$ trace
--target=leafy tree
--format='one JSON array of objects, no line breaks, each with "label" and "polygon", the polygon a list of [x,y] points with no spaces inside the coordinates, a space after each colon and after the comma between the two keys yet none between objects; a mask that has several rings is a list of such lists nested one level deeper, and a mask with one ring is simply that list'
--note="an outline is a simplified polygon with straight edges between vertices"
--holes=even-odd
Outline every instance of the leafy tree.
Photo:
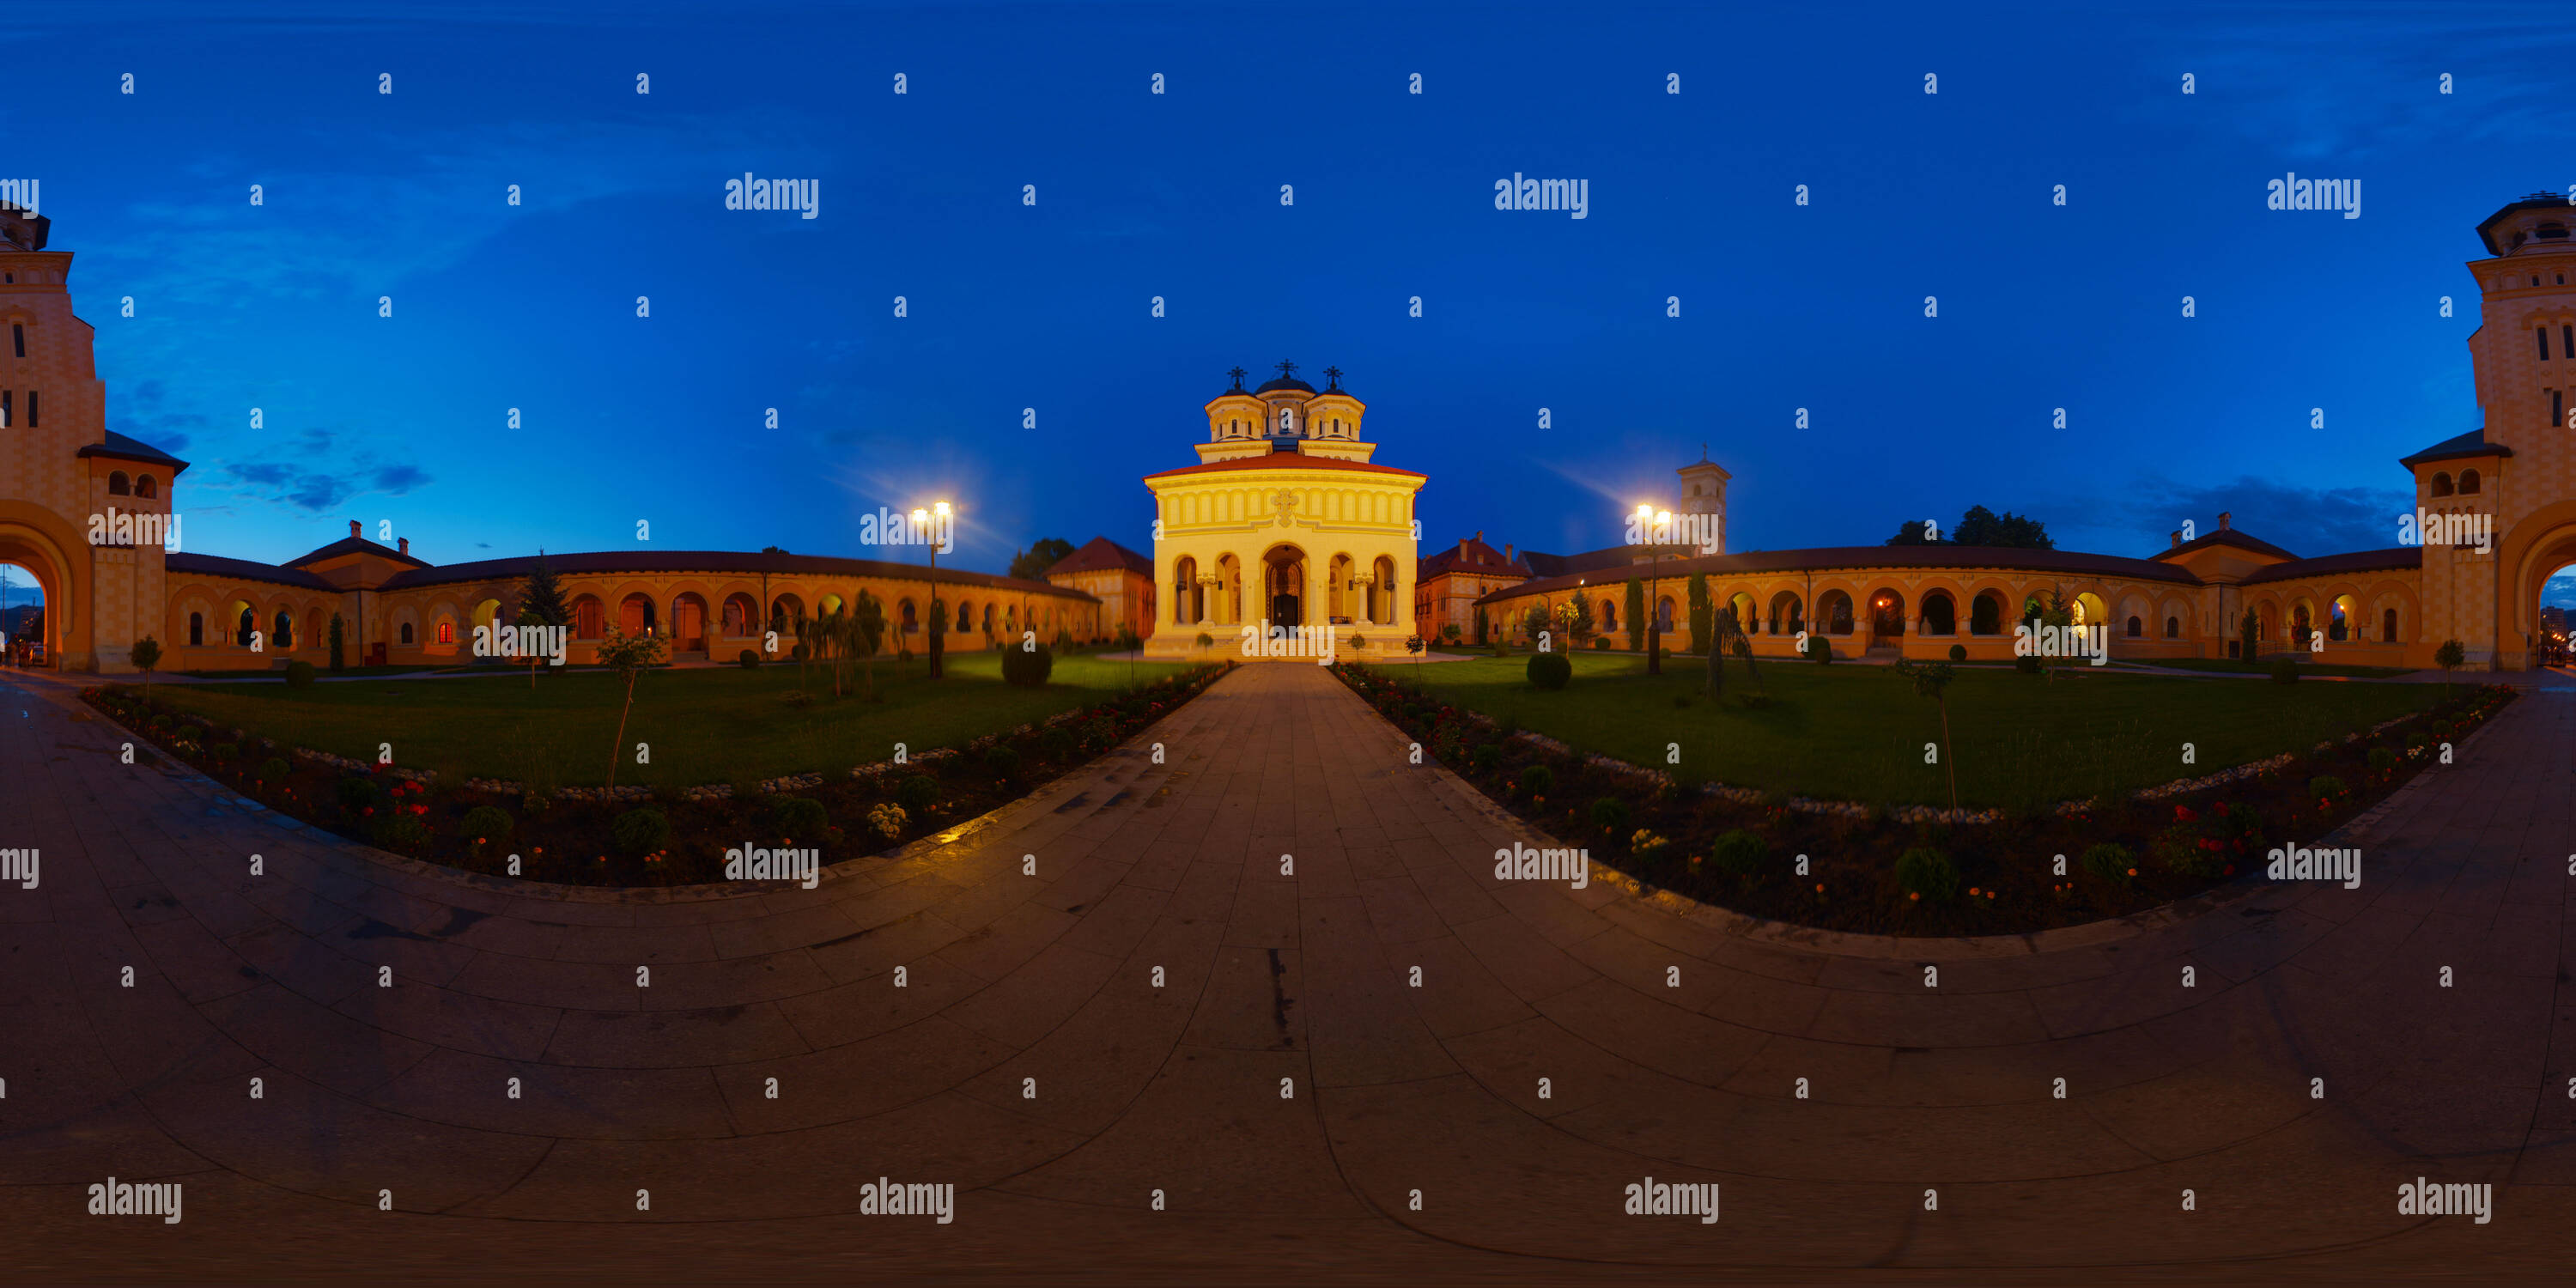
[{"label": "leafy tree", "polygon": [[2465,650],[2460,640],[2453,639],[2445,641],[2437,650],[2434,661],[2444,671],[2445,703],[2450,699],[2451,673],[2465,664]]},{"label": "leafy tree", "polygon": [[1577,647],[1587,645],[1595,633],[1595,619],[1594,604],[1586,590],[1579,586],[1567,601],[1559,606],[1556,615],[1568,639]]},{"label": "leafy tree", "polygon": [[1712,608],[1705,573],[1695,573],[1688,579],[1687,592],[1689,647],[1692,652],[1697,653],[1711,647]]},{"label": "leafy tree", "polygon": [[600,663],[624,681],[624,695],[617,732],[612,747],[612,758],[607,785],[613,789],[618,762],[623,744],[623,733],[631,708],[635,681],[641,670],[662,660],[662,641],[650,633],[628,636],[612,626],[598,650]]},{"label": "leafy tree", "polygon": [[[521,627],[564,627],[571,623],[572,615],[558,577],[547,565],[542,548],[522,588],[514,625]],[[545,660],[532,654],[527,658],[532,688],[539,669]]]},{"label": "leafy tree", "polygon": [[2239,622],[2240,650],[2244,661],[2251,663],[2256,659],[2260,644],[2261,619],[2254,609],[2248,608]]},{"label": "leafy tree", "polygon": [[1475,610],[1473,643],[1480,648],[1488,644],[1488,621],[1487,610],[1479,605]]},{"label": "leafy tree", "polygon": [[1008,566],[1008,575],[1013,578],[1027,580],[1043,580],[1047,569],[1071,555],[1076,547],[1066,539],[1050,537],[1037,540],[1029,548],[1015,553]]},{"label": "leafy tree", "polygon": [[335,611],[330,620],[328,630],[328,645],[329,669],[336,672],[345,670],[344,639],[344,620],[342,615]]},{"label": "leafy tree", "polygon": [[1532,603],[1523,615],[1522,628],[1532,646],[1536,647],[1541,636],[1552,629],[1552,617],[1543,600]]},{"label": "leafy tree", "polygon": [[776,545],[763,546],[761,553],[766,554],[787,555],[793,552]]},{"label": "leafy tree", "polygon": [[1898,675],[1910,681],[1918,695],[1934,698],[1940,705],[1942,725],[1942,755],[1949,782],[1950,806],[1955,811],[1958,807],[1955,774],[1955,759],[1952,753],[1944,690],[1955,678],[1952,666],[1946,662],[1916,662],[1901,657],[1892,666]]},{"label": "leafy tree", "polygon": [[1950,536],[1949,544],[2022,549],[2055,549],[2041,521],[2007,512],[1999,516],[1980,505],[1970,507]]},{"label": "leafy tree", "polygon": [[888,627],[888,620],[881,602],[869,592],[861,589],[849,613],[843,642],[845,653],[861,660],[866,697],[875,700],[873,685],[873,661],[882,648]]},{"label": "leafy tree", "polygon": [[145,679],[144,691],[148,694],[151,677],[162,657],[161,647],[153,636],[148,635],[135,642],[130,655],[131,664],[143,672]]},{"label": "leafy tree", "polygon": [[[1954,544],[1949,540],[1937,536],[1937,525],[1928,519],[1909,519],[1901,521],[1897,533],[1886,540],[1883,544],[1890,547],[1903,547]],[[1927,527],[1932,528],[1936,535],[1926,536]]]},{"label": "leafy tree", "polygon": [[1707,659],[1707,691],[1712,700],[1723,698],[1723,661],[1730,651],[1743,659],[1750,675],[1759,683],[1759,675],[1747,636],[1732,605],[1713,608],[1709,614],[1711,629]]},{"label": "leafy tree", "polygon": [[1623,610],[1630,649],[1641,650],[1645,647],[1648,627],[1645,590],[1642,581],[1631,577],[1625,584]]}]

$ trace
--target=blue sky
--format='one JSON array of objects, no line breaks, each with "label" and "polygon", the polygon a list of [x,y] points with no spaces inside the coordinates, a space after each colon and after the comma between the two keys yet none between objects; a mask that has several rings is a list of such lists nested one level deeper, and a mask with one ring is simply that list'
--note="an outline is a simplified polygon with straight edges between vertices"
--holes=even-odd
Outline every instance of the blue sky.
[{"label": "blue sky", "polygon": [[[35,10],[0,32],[12,76],[9,175],[38,176],[120,430],[193,460],[179,492],[190,550],[280,560],[384,519],[433,562],[630,545],[640,518],[657,546],[854,554],[857,515],[946,495],[965,510],[960,564],[991,570],[1040,535],[1150,547],[1144,473],[1187,463],[1228,367],[1341,366],[1385,462],[1423,471],[1426,548],[1468,533],[1558,552],[1617,542],[1619,514],[1707,447],[1732,473],[1736,549],[1878,542],[1909,516],[1951,520],[1972,503],[2038,515],[2063,547],[2142,555],[2216,514],[2302,554],[2391,545],[2406,483],[2394,457],[2479,425],[2467,360],[2476,222],[2514,196],[2576,182],[2563,88],[2576,22],[2527,8],[2297,6],[2123,9],[1802,6],[1786,13],[1676,6],[375,6],[214,4]],[[2266,211],[2264,182],[2287,171],[2363,182],[2363,217]],[[1493,181],[1514,172],[1589,180],[1590,217],[1492,209]],[[820,217],[723,209],[723,181],[742,174],[819,180]]]}]

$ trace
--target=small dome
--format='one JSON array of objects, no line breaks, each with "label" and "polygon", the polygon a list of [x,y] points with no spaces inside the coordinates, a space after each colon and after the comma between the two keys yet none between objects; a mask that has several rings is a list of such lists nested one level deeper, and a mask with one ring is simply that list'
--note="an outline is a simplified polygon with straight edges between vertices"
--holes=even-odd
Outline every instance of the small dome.
[{"label": "small dome", "polygon": [[1265,394],[1282,390],[1302,392],[1310,395],[1316,392],[1312,386],[1301,380],[1291,377],[1283,376],[1265,383],[1256,390],[1255,394]]}]

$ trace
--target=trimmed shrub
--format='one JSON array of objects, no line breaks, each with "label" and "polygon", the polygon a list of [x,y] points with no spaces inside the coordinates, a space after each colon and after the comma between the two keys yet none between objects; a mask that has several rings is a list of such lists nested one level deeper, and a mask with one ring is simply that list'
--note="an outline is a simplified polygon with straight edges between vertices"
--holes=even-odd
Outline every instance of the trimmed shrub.
[{"label": "trimmed shrub", "polygon": [[2346,795],[2348,790],[2343,780],[2333,775],[2319,775],[2311,779],[2309,785],[2309,796],[2322,800]]},{"label": "trimmed shrub", "polygon": [[340,778],[335,785],[336,797],[343,811],[354,816],[375,805],[380,797],[379,783],[368,777],[351,775]]},{"label": "trimmed shrub", "polygon": [[315,682],[316,668],[309,662],[297,660],[289,662],[285,670],[285,682],[291,688],[308,688]]},{"label": "trimmed shrub", "polygon": [[265,782],[273,783],[281,781],[288,777],[291,771],[288,762],[282,757],[271,756],[262,762],[257,772],[258,778]]},{"label": "trimmed shrub", "polygon": [[1595,637],[1591,643],[1591,647],[1597,650],[1609,650],[1612,646],[1610,640],[1606,637]]},{"label": "trimmed shrub", "polygon": [[1900,887],[1909,893],[1944,902],[1955,896],[1959,885],[1959,873],[1949,857],[1939,849],[1919,845],[1904,852],[1895,866],[1895,875]]},{"label": "trimmed shrub", "polygon": [[2294,660],[2284,657],[2278,659],[2272,664],[2271,675],[2273,682],[2283,684],[2296,683],[2300,677],[2298,665]]},{"label": "trimmed shrub", "polygon": [[509,814],[495,806],[481,805],[473,808],[465,816],[461,825],[461,836],[481,844],[507,840],[514,827],[514,822]]},{"label": "trimmed shrub", "polygon": [[1077,741],[1071,731],[1059,725],[1046,728],[1038,736],[1039,751],[1050,759],[1060,761],[1070,759],[1078,750]]},{"label": "trimmed shrub", "polygon": [[1564,689],[1572,676],[1571,662],[1563,655],[1551,652],[1532,654],[1524,672],[1529,683],[1541,689],[1558,690]]},{"label": "trimmed shrub", "polygon": [[374,817],[370,830],[371,840],[380,848],[399,853],[409,853],[417,850],[427,842],[428,834],[426,826],[419,817],[406,812],[391,812]]},{"label": "trimmed shrub", "polygon": [[1631,829],[1631,812],[1626,802],[1614,797],[1601,797],[1592,802],[1589,813],[1592,824],[1595,828],[1614,836],[1626,833]]},{"label": "trimmed shrub", "polygon": [[882,803],[872,807],[867,817],[868,826],[882,838],[889,841],[899,836],[908,821],[906,813],[900,806]]},{"label": "trimmed shrub", "polygon": [[1471,749],[1468,756],[1471,767],[1478,772],[1490,772],[1497,768],[1502,756],[1502,746],[1498,743],[1483,743]]},{"label": "trimmed shrub", "polygon": [[1964,644],[1954,644],[1948,648],[1948,659],[1953,662],[1965,662],[1969,656]]},{"label": "trimmed shrub", "polygon": [[747,648],[740,651],[738,655],[738,665],[744,669],[756,669],[760,664],[760,658],[756,651]]},{"label": "trimmed shrub", "polygon": [[1833,659],[1830,641],[1819,635],[1810,635],[1806,647],[1806,657],[1819,664],[1829,664]]},{"label": "trimmed shrub", "polygon": [[1534,796],[1543,796],[1555,787],[1553,771],[1545,765],[1528,765],[1522,770],[1519,779],[1520,788]]},{"label": "trimmed shrub", "polygon": [[1119,731],[1115,721],[1106,715],[1096,717],[1084,723],[1082,737],[1086,744],[1097,750],[1107,750],[1119,741]]},{"label": "trimmed shrub", "polygon": [[1712,847],[1708,861],[1719,870],[1741,876],[1748,876],[1757,872],[1769,856],[1769,843],[1758,834],[1746,829],[1739,828],[1728,831],[1717,838]]},{"label": "trimmed shrub", "polygon": [[918,774],[906,779],[898,785],[896,793],[897,800],[909,814],[923,813],[935,807],[939,800],[940,790],[936,779]]},{"label": "trimmed shrub", "polygon": [[210,745],[207,750],[210,758],[219,761],[226,761],[238,758],[240,751],[239,745],[231,742],[223,742]]},{"label": "trimmed shrub", "polygon": [[1016,778],[1021,769],[1021,757],[1018,751],[1010,746],[997,744],[985,750],[984,761],[986,769],[996,777],[1005,780]]},{"label": "trimmed shrub", "polygon": [[669,844],[673,829],[662,810],[648,806],[631,810],[618,815],[611,826],[616,849],[628,855],[643,855],[661,850]]},{"label": "trimmed shrub", "polygon": [[782,797],[775,802],[771,812],[773,825],[784,836],[797,842],[813,842],[822,839],[830,829],[828,813],[819,801],[802,797]]},{"label": "trimmed shrub", "polygon": [[2383,746],[2370,748],[2367,759],[2370,767],[2373,771],[2385,772],[2396,767],[2399,762],[2399,757],[2393,749]]},{"label": "trimmed shrub", "polygon": [[1201,632],[1195,636],[1194,643],[1198,648],[1212,648],[1216,642],[1210,633]]},{"label": "trimmed shrub", "polygon": [[1037,644],[1033,648],[1013,647],[1004,649],[1002,661],[1003,678],[1009,683],[1026,687],[1042,686],[1047,683],[1052,669],[1054,653],[1046,644]]},{"label": "trimmed shrub", "polygon": [[2124,846],[2114,843],[2104,842],[2092,845],[2082,852],[2079,862],[2087,871],[2098,877],[2115,882],[2127,882],[2135,865],[2131,852]]}]

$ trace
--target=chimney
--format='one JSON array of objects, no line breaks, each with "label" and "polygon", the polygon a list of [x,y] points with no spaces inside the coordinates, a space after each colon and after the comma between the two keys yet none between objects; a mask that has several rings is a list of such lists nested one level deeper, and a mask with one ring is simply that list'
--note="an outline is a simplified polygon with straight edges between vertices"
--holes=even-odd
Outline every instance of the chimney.
[{"label": "chimney", "polygon": [[1514,552],[1515,548],[1512,543],[1507,543],[1505,550],[1505,560],[1507,565],[1513,562],[1516,557]]},{"label": "chimney", "polygon": [[353,538],[361,535],[361,526],[360,521],[356,520],[349,521],[350,535]]},{"label": "chimney", "polygon": [[1483,530],[1478,530],[1475,535],[1475,540],[1481,543],[1483,538]]},{"label": "chimney", "polygon": [[1461,539],[1458,546],[1458,553],[1461,560],[1464,561],[1468,558],[1468,539]]},{"label": "chimney", "polygon": [[2230,526],[2230,512],[2221,512],[2218,516],[2218,524],[2221,531],[2228,530]]},{"label": "chimney", "polygon": [[2182,544],[2182,540],[2180,530],[2173,530],[2171,534],[2171,544],[2172,548],[2178,548]]},{"label": "chimney", "polygon": [[398,538],[398,552],[407,556],[409,544],[407,537]]}]

